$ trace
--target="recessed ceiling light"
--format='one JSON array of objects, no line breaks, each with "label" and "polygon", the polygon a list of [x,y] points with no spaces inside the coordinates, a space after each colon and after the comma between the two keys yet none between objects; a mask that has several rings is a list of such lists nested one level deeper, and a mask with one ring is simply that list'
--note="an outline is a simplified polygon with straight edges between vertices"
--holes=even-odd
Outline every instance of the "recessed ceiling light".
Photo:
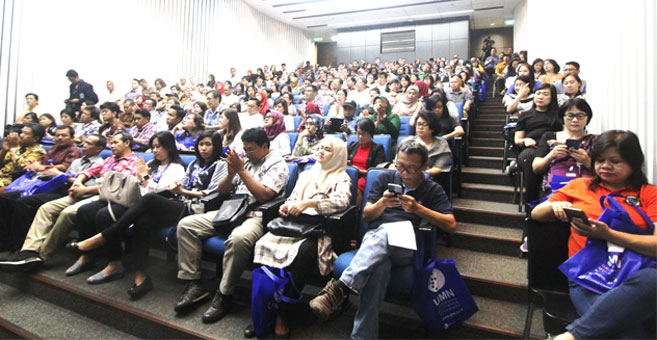
[{"label": "recessed ceiling light", "polygon": [[332,36],[331,37],[332,42],[333,41],[337,41],[337,37],[338,36],[334,35]]},{"label": "recessed ceiling light", "polygon": [[491,26],[495,26],[495,23],[494,22],[489,25]]}]

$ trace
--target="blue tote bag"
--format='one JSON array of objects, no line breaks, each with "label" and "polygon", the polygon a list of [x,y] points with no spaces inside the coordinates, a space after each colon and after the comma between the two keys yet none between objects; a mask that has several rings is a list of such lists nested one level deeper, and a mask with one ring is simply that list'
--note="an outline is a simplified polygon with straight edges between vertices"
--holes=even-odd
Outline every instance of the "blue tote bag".
[{"label": "blue tote bag", "polygon": [[[423,251],[416,251],[415,276],[412,293],[412,306],[421,319],[431,335],[435,335],[451,327],[462,323],[477,312],[478,308],[472,296],[457,269],[453,259],[438,259],[435,250],[435,243],[432,243],[432,256],[425,263]],[[418,249],[424,249],[424,241],[422,237],[418,237]]]},{"label": "blue tote bag", "polygon": [[[279,270],[279,275],[274,274],[267,266],[262,266],[252,271],[252,296],[251,303],[252,319],[255,332],[258,339],[262,339],[266,338],[273,333],[275,319],[281,302],[292,304],[300,302],[302,297],[299,291],[295,286],[294,281],[290,272],[286,272],[282,269]],[[290,298],[283,295],[283,291],[289,282],[299,296],[297,299]]]},{"label": "blue tote bag", "polygon": [[[583,287],[598,294],[602,294],[619,285],[642,268],[653,267],[657,264],[654,258],[647,257],[628,249],[608,250],[608,245],[606,241],[597,239],[587,238],[585,247],[561,265],[559,269],[572,281]],[[622,232],[641,235],[652,235],[655,227],[646,214],[642,211],[631,201],[627,201],[644,219],[651,228],[648,232],[636,226],[625,209],[612,197],[624,197],[616,193],[600,197],[600,204],[604,210],[598,220],[607,224],[611,229]],[[605,200],[610,207],[605,207]]]},{"label": "blue tote bag", "polygon": [[7,192],[14,191],[22,191],[21,197],[24,197],[41,193],[50,193],[60,188],[66,183],[68,176],[64,174],[55,176],[48,180],[43,180],[35,173],[31,171],[27,171],[26,173],[12,182],[6,189]]}]

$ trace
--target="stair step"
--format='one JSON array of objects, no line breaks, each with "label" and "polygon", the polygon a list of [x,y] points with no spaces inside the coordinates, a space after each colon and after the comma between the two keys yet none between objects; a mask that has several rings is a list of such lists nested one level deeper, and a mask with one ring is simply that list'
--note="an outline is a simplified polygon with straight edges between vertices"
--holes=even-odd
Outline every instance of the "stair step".
[{"label": "stair step", "polygon": [[503,173],[502,173],[501,169],[483,168],[464,167],[462,170],[462,182],[477,183],[485,184],[508,185],[515,185],[515,179]]},{"label": "stair step", "polygon": [[525,214],[518,211],[518,205],[516,204],[494,202],[460,198],[453,198],[453,208],[456,220],[459,222],[499,226],[509,228],[516,228],[523,229]]},{"label": "stair step", "polygon": [[451,247],[508,256],[519,256],[519,247],[522,242],[522,230],[518,229],[500,227],[487,225],[457,222],[457,231],[451,238]]},{"label": "stair step", "polygon": [[[469,166],[477,168],[489,168],[502,170],[503,161],[503,157],[479,156],[469,156]],[[509,157],[508,162],[516,158]]]},{"label": "stair step", "polygon": [[463,182],[461,185],[461,193],[460,198],[471,199],[476,199],[484,201],[489,201],[509,203],[513,203],[514,187],[507,185],[499,185],[475,183],[471,183]]},{"label": "stair step", "polygon": [[491,131],[499,133],[501,136],[505,124],[503,123],[499,123],[501,124],[475,124],[474,128],[476,129],[473,131]]},{"label": "stair step", "polygon": [[493,124],[497,125],[500,124],[506,124],[506,120],[504,116],[500,117],[492,116],[478,116],[475,121],[476,124],[485,124],[483,125]]},{"label": "stair step", "polygon": [[471,132],[473,136],[473,138],[498,138],[503,141],[504,139],[504,135],[499,131],[479,131],[475,130]]},{"label": "stair step", "polygon": [[486,146],[470,146],[469,149],[469,155],[472,156],[485,156],[498,157],[502,157],[503,155],[504,148],[502,147]]},{"label": "stair step", "polygon": [[504,140],[501,136],[498,138],[491,138],[477,137],[473,137],[471,141],[471,146],[482,146],[499,147],[503,147],[504,145]]},{"label": "stair step", "polygon": [[19,289],[5,284],[0,283],[0,314],[5,321],[30,333],[30,338],[57,339],[136,339],[138,338],[94,320],[82,314],[76,313],[23,292]]}]

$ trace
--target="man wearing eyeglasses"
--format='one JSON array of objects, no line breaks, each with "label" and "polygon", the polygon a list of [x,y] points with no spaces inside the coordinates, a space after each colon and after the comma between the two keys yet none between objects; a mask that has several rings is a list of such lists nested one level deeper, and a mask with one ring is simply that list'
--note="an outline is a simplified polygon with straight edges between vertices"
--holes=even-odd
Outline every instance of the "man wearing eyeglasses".
[{"label": "man wearing eyeglasses", "polygon": [[[368,197],[368,201],[363,211],[363,217],[369,224],[369,230],[364,236],[360,247],[350,264],[342,274],[339,280],[331,280],[317,297],[310,301],[311,310],[324,321],[340,308],[350,293],[359,294],[359,304],[352,331],[351,337],[358,339],[378,338],[378,315],[390,278],[392,264],[412,264],[415,251],[394,246],[388,245],[388,233],[386,223],[404,221],[410,221],[416,228],[424,220],[446,232],[453,233],[456,228],[456,222],[452,212],[451,204],[441,186],[425,177],[424,172],[428,165],[428,152],[425,146],[412,139],[402,142],[398,150],[396,164],[397,171],[380,174],[373,184]],[[390,183],[402,186],[401,194],[396,194],[387,190]]]}]

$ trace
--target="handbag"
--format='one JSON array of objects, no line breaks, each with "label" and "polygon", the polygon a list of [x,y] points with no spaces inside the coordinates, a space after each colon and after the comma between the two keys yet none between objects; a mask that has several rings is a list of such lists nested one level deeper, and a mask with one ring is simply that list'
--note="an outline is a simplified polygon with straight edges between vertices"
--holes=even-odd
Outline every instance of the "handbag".
[{"label": "handbag", "polygon": [[[618,247],[609,248],[607,242],[599,239],[587,238],[585,247],[562,264],[559,268],[570,280],[585,288],[598,294],[602,294],[619,285],[642,268],[654,267],[657,263],[654,258],[646,257],[631,250]],[[644,219],[650,227],[650,231],[646,231],[636,226],[625,209],[612,197],[625,197],[617,194],[611,194],[600,197],[600,204],[604,210],[598,220],[607,224],[611,229],[622,232],[641,235],[653,235],[654,225],[648,216],[631,201],[627,201]],[[605,200],[610,207],[605,207]]]},{"label": "handbag", "polygon": [[[276,315],[281,301],[290,304],[299,303],[302,299],[301,293],[297,288],[292,277],[291,273],[280,269],[278,276],[271,271],[267,266],[262,266],[252,271],[252,297],[251,302],[252,320],[255,333],[258,339],[262,339],[266,338],[273,332]],[[288,282],[298,295],[297,299],[284,296],[283,292]]]},{"label": "handbag", "polygon": [[108,210],[113,221],[116,223],[117,219],[111,207],[111,203],[115,203],[125,207],[129,207],[138,201],[141,197],[141,192],[139,187],[139,183],[136,177],[132,175],[124,173],[112,171],[108,171],[103,176],[99,185],[99,192],[100,200],[107,202]]},{"label": "handbag", "polygon": [[455,265],[455,261],[451,259],[437,259],[434,242],[431,247],[432,255],[428,260],[424,261],[424,237],[418,236],[418,249],[415,260],[415,278],[412,290],[412,306],[423,322],[425,327],[431,335],[435,335],[451,327],[462,323],[477,312],[478,308],[473,298]]},{"label": "handbag", "polygon": [[303,238],[315,237],[324,235],[326,231],[325,228],[327,220],[324,216],[318,215],[301,214],[297,216],[279,217],[275,218],[268,223],[267,226],[268,231],[275,235],[280,236]]},{"label": "handbag", "polygon": [[5,191],[9,192],[12,191],[22,191],[20,196],[24,197],[36,194],[45,193],[50,193],[55,191],[62,187],[68,181],[68,176],[64,174],[61,174],[48,179],[39,176],[35,173],[31,171],[27,171],[26,173],[11,183],[7,187]]},{"label": "handbag", "polygon": [[212,221],[213,226],[216,230],[221,232],[231,230],[242,223],[246,218],[249,207],[249,195],[245,194],[239,194],[233,196],[231,199],[223,201],[217,213]]}]

